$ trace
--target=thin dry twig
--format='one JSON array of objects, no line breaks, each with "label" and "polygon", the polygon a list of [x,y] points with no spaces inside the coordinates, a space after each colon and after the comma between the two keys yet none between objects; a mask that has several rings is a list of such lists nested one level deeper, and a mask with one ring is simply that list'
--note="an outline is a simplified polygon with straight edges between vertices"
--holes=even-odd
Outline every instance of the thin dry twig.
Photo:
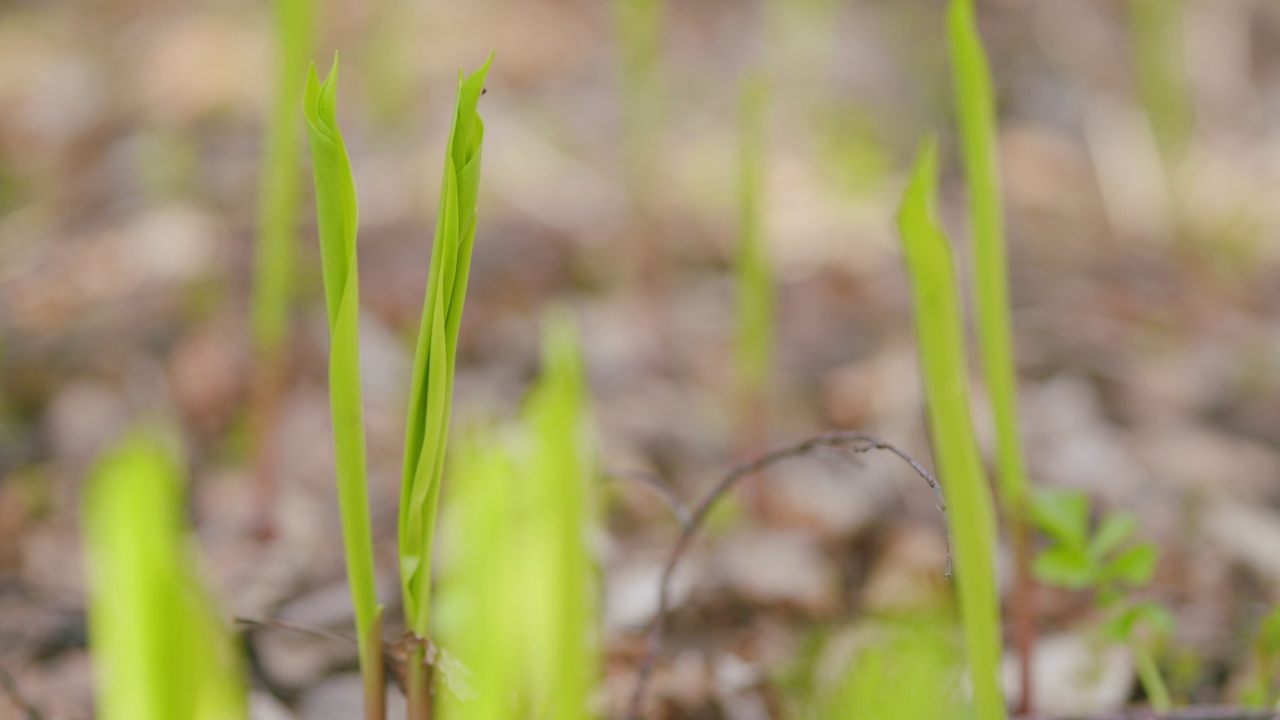
[{"label": "thin dry twig", "polygon": [[[821,449],[837,449],[856,454],[877,450],[887,450],[906,462],[935,492],[944,523],[947,523],[946,506],[940,486],[934,477],[904,451],[896,446],[870,434],[858,432],[836,431],[817,436],[801,442],[769,452],[751,461],[735,466],[709,491],[695,507],[687,523],[682,523],[682,530],[665,563],[659,586],[659,607],[648,628],[645,654],[641,660],[635,685],[626,716],[630,720],[641,720],[641,709],[649,680],[660,654],[670,602],[670,585],[675,569],[715,503],[735,486],[740,480],[783,460],[803,456]],[[951,576],[951,551],[948,543],[946,577]]]},{"label": "thin dry twig", "polygon": [[[425,648],[423,663],[433,671],[440,670],[440,677],[453,693],[466,701],[475,695],[470,686],[470,672],[461,662],[431,641],[407,633],[395,643],[382,642],[384,666],[403,694],[406,690],[405,670],[413,649]],[[300,624],[265,616],[237,616],[233,619],[238,625],[265,628],[272,628],[311,636],[316,638],[358,644],[355,636],[319,627]]]},{"label": "thin dry twig", "polygon": [[609,472],[607,476],[615,479],[634,480],[647,487],[657,496],[670,511],[683,532],[688,530],[693,521],[692,513],[688,507],[662,479],[655,474],[645,470],[634,469]]}]

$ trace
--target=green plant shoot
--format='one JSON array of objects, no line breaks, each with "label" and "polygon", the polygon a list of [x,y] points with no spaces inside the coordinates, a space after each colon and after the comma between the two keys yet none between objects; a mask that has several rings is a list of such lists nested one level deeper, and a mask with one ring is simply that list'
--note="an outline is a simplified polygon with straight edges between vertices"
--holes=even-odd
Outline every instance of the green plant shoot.
[{"label": "green plant shoot", "polygon": [[520,634],[524,625],[523,588],[517,593],[519,555],[512,551],[519,546],[519,501],[513,490],[520,472],[515,456],[494,431],[475,431],[466,436],[452,457],[448,516],[455,551],[441,587],[441,608],[450,608],[452,622],[441,624],[439,633],[470,671],[474,696],[461,698],[451,693],[437,693],[438,716],[444,720],[505,720],[521,717],[527,701],[522,692],[524,649]]},{"label": "green plant shoot", "polygon": [[955,96],[961,148],[969,196],[969,219],[973,252],[974,289],[976,294],[977,324],[985,381],[993,409],[997,443],[997,476],[1002,501],[1011,516],[1021,522],[1025,515],[1024,505],[1028,500],[1028,483],[1018,427],[1016,376],[1010,319],[1006,243],[997,156],[995,105],[987,59],[974,20],[972,0],[951,0],[948,22],[954,73]]},{"label": "green plant shoot", "polygon": [[936,190],[936,143],[931,136],[922,142],[898,215],[898,225],[911,282],[918,350],[925,386],[929,425],[950,518],[960,612],[978,720],[1002,720],[1006,714],[998,673],[1001,656],[1001,640],[995,574],[996,529],[994,503],[972,426],[963,322],[951,246],[935,218],[934,201]]},{"label": "green plant shoot", "polygon": [[772,362],[775,293],[764,229],[763,212],[765,124],[769,95],[768,88],[761,76],[755,76],[745,81],[741,95],[738,182],[739,217],[737,254],[735,267],[737,286],[737,335],[736,358],[741,389],[749,405],[758,402],[767,385]]},{"label": "green plant shoot", "polygon": [[973,0],[952,0],[948,14],[948,34],[952,63],[957,122],[969,197],[969,216],[976,323],[983,374],[992,409],[995,431],[996,476],[999,496],[1010,531],[1015,558],[1015,600],[1013,607],[1016,644],[1020,657],[1022,711],[1029,711],[1031,700],[1031,657],[1035,625],[1030,564],[1032,551],[1028,516],[1029,486],[1019,431],[1016,366],[1011,332],[1007,252],[999,176],[996,106],[987,56],[975,23]]},{"label": "green plant shoot", "polygon": [[259,359],[274,358],[282,350],[287,332],[290,300],[293,287],[292,270],[295,263],[295,226],[299,192],[299,130],[296,113],[302,98],[302,80],[306,71],[312,24],[311,0],[275,0],[275,73],[273,95],[266,135],[261,180],[254,294],[252,312],[254,339]]},{"label": "green plant shoot", "polygon": [[615,0],[617,34],[620,47],[621,85],[624,132],[630,192],[642,199],[648,192],[657,135],[663,112],[664,94],[662,72],[662,33],[664,0]]},{"label": "green plant shoot", "polygon": [[376,597],[373,545],[368,497],[365,440],[363,422],[358,330],[359,292],[356,244],[358,221],[357,200],[349,160],[336,118],[337,57],[323,84],[312,65],[305,89],[305,112],[312,159],[324,286],[330,333],[329,388],[338,496],[347,571],[355,612],[361,670],[364,682],[366,719],[384,717],[385,687],[382,663],[382,607]]},{"label": "green plant shoot", "polygon": [[[428,638],[431,591],[431,565],[437,512],[448,436],[458,333],[465,299],[475,233],[484,124],[476,109],[492,59],[492,54],[482,67],[466,78],[460,70],[456,106],[446,151],[429,276],[415,355],[408,413],[399,520],[399,561],[404,605],[408,629],[419,638]],[[429,709],[427,668],[421,663],[423,650],[417,650],[412,661],[409,682],[410,710],[424,715]]]},{"label": "green plant shoot", "polygon": [[543,326],[543,375],[528,400],[523,420],[532,440],[527,518],[528,530],[525,586],[530,592],[527,605],[531,678],[539,717],[554,717],[566,720],[587,720],[588,698],[595,683],[597,664],[592,648],[600,641],[593,629],[596,616],[593,564],[587,541],[596,519],[590,484],[595,476],[593,447],[580,345],[574,322],[569,315],[552,312]]},{"label": "green plant shoot", "polygon": [[1274,707],[1280,699],[1280,692],[1277,688],[1277,675],[1280,671],[1280,606],[1276,606],[1260,621],[1251,644],[1251,668],[1242,689],[1240,700],[1243,705],[1257,708]]},{"label": "green plant shoot", "polygon": [[595,473],[592,438],[588,423],[587,397],[576,330],[564,315],[551,315],[544,329],[544,373],[528,399],[520,424],[506,435],[490,432],[472,436],[459,453],[450,490],[456,555],[443,589],[455,612],[449,642],[474,674],[475,700],[441,694],[442,717],[448,720],[500,720],[546,718],[586,720],[598,666],[594,569],[587,539],[596,518],[591,483]]},{"label": "green plant shoot", "polygon": [[252,309],[252,323],[255,359],[253,440],[257,480],[262,491],[262,529],[268,528],[271,509],[271,458],[274,417],[282,382],[284,356],[288,342],[289,314],[293,292],[293,268],[296,262],[296,219],[300,189],[298,104],[302,101],[302,80],[306,71],[313,25],[311,0],[274,0],[275,77],[271,107],[265,135],[263,163],[260,172],[259,210]]},{"label": "green plant shoot", "polygon": [[158,438],[143,432],[134,432],[100,460],[87,481],[83,499],[83,525],[88,577],[88,630],[97,694],[97,717],[107,720],[168,720],[175,718],[218,720],[247,719],[246,689],[236,642],[209,594],[197,579],[191,534],[185,522],[184,484],[175,460]]},{"label": "green plant shoot", "polygon": [[1185,0],[1128,0],[1135,79],[1138,94],[1159,146],[1166,159],[1173,157],[1185,147],[1193,126],[1192,103],[1184,64],[1183,43],[1185,12]]}]

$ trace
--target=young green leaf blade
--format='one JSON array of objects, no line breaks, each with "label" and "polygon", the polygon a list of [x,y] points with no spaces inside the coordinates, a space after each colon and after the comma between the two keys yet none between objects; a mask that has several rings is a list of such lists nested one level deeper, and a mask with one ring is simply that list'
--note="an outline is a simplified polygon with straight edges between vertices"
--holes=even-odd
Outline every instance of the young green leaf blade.
[{"label": "young green leaf blade", "polygon": [[385,692],[382,672],[381,623],[382,607],[377,603],[372,534],[368,498],[365,439],[363,423],[358,324],[359,291],[356,243],[358,220],[357,199],[349,160],[336,118],[337,56],[323,84],[312,65],[305,88],[304,107],[312,160],[325,295],[330,331],[329,389],[338,496],[346,565],[355,613],[367,718],[382,717]]},{"label": "young green leaf blade", "polygon": [[954,74],[954,87],[961,148],[969,194],[969,210],[979,343],[986,387],[991,400],[997,439],[997,477],[1002,501],[1009,515],[1021,523],[1028,492],[1027,475],[1019,432],[1016,374],[1009,307],[1008,263],[996,143],[996,111],[988,60],[975,22],[973,0],[952,0],[947,18]]},{"label": "young green leaf blade", "polygon": [[82,512],[88,584],[88,630],[97,694],[97,716],[103,720],[166,720],[173,718],[228,720],[247,717],[245,677],[231,632],[194,572],[191,532],[186,526],[183,482],[175,460],[157,436],[136,430],[97,463],[85,486]]},{"label": "young green leaf blade", "polygon": [[426,638],[429,624],[431,559],[448,432],[457,341],[467,286],[474,239],[484,124],[476,109],[492,59],[492,54],[480,69],[465,78],[460,71],[457,99],[446,152],[429,276],[415,354],[407,422],[399,527],[401,580],[407,622],[412,632]]},{"label": "young green leaf blade", "polygon": [[911,282],[919,356],[924,380],[928,419],[951,525],[960,610],[978,720],[1003,720],[1006,713],[998,675],[1002,649],[994,568],[996,531],[994,503],[975,437],[971,417],[963,324],[951,246],[936,220],[933,205],[936,192],[936,142],[930,137],[923,141],[898,214],[898,225]]}]

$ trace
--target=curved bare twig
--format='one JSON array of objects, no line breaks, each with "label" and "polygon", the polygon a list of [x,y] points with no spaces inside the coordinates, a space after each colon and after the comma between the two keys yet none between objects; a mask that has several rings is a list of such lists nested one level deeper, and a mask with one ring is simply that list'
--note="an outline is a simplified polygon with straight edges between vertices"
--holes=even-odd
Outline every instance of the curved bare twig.
[{"label": "curved bare twig", "polygon": [[693,521],[692,513],[686,504],[677,496],[673,490],[654,473],[644,470],[635,469],[608,472],[607,477],[628,480],[635,480],[647,487],[657,496],[670,511],[682,530],[686,532]]},{"label": "curved bare twig", "polygon": [[[660,655],[670,601],[670,585],[675,567],[681,559],[715,503],[742,479],[783,460],[805,455],[816,450],[827,448],[840,449],[853,453],[861,453],[873,450],[887,450],[906,462],[935,492],[943,519],[947,524],[946,505],[939,485],[935,478],[903,450],[871,434],[848,431],[837,431],[823,434],[795,444],[774,450],[748,462],[735,466],[709,491],[695,507],[688,522],[682,524],[682,531],[665,563],[659,587],[659,606],[648,628],[646,649],[638,670],[638,675],[626,715],[629,720],[641,720],[640,713],[649,679]],[[951,550],[948,542],[946,577],[951,576]]]}]

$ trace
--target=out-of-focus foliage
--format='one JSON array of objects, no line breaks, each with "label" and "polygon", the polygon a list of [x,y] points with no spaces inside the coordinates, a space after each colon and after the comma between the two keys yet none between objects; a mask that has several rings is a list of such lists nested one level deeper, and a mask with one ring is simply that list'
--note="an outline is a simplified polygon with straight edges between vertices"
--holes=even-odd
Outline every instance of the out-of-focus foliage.
[{"label": "out-of-focus foliage", "polygon": [[262,160],[252,324],[259,362],[278,362],[286,336],[294,282],[293,272],[296,261],[296,222],[300,188],[298,107],[301,102],[312,32],[312,0],[275,0],[274,71],[273,95]]},{"label": "out-of-focus foliage", "polygon": [[813,709],[805,715],[813,720],[930,720],[965,717],[971,712],[963,703],[961,685],[963,658],[953,624],[930,618],[905,618],[871,624],[860,633],[847,638],[851,646],[844,652],[849,656],[837,678],[820,689]]},{"label": "out-of-focus foliage", "polygon": [[458,334],[468,282],[475,232],[484,124],[476,109],[493,56],[478,70],[466,78],[460,71],[455,112],[447,145],[429,276],[415,354],[407,424],[399,522],[400,569],[406,617],[410,629],[420,637],[427,637],[429,619],[432,551],[450,419]]},{"label": "out-of-focus foliage", "polygon": [[442,588],[442,604],[452,608],[452,621],[442,628],[448,642],[473,673],[477,698],[468,701],[447,693],[442,696],[443,717],[473,720],[551,717],[576,720],[588,718],[588,697],[594,685],[599,664],[595,572],[588,540],[597,520],[592,482],[595,476],[594,447],[576,329],[566,316],[552,316],[544,330],[543,374],[528,400],[520,423],[505,434],[491,430],[471,435],[459,454],[450,491],[456,553]]},{"label": "out-of-focus foliage", "polygon": [[756,76],[745,81],[741,96],[738,180],[739,214],[737,254],[735,268],[737,284],[737,366],[743,393],[750,397],[759,397],[766,387],[772,364],[775,297],[773,275],[765,232],[764,207],[766,121],[769,104],[769,89],[762,77]]},{"label": "out-of-focus foliage", "polygon": [[97,714],[104,720],[231,720],[247,717],[246,692],[238,648],[227,624],[196,575],[192,536],[185,520],[185,487],[174,457],[157,436],[137,430],[100,460],[88,479],[83,498],[83,524],[89,588],[88,617],[89,640],[97,690]]}]

